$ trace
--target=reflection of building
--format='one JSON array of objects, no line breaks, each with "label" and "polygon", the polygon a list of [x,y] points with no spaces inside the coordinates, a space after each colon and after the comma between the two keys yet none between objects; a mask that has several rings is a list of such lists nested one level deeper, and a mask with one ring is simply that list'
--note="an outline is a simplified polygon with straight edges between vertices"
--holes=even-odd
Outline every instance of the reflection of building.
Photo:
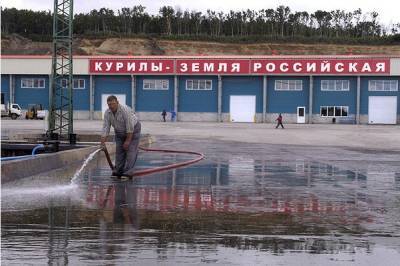
[{"label": "reflection of building", "polygon": [[227,166],[219,163],[213,163],[204,165],[204,164],[186,168],[180,168],[169,171],[151,175],[141,178],[135,179],[135,184],[140,185],[160,185],[173,186],[190,185],[203,186],[224,185],[228,185],[230,176],[227,173]]},{"label": "reflection of building", "polygon": [[396,182],[396,173],[393,171],[378,171],[368,170],[367,186],[369,190],[377,190],[386,191],[386,190],[394,187]]},{"label": "reflection of building", "polygon": [[395,173],[395,184],[396,188],[400,189],[400,171],[399,173]]},{"label": "reflection of building", "polygon": [[[178,169],[125,182],[125,193],[133,198],[128,202],[136,204],[136,208],[140,210],[165,211],[175,210],[190,211],[203,211],[237,213],[271,213],[294,214],[299,215],[308,213],[326,216],[336,216],[349,219],[357,219],[366,214],[362,214],[357,203],[361,200],[365,203],[365,197],[353,192],[353,185],[361,180],[361,187],[365,182],[365,176],[348,170],[341,170],[336,167],[324,164],[311,164],[298,161],[290,163],[284,162],[272,162],[255,160],[253,165],[242,168],[232,160],[233,164],[226,165],[221,163]],[[116,208],[119,203],[115,202],[118,186],[99,186],[95,181],[88,189],[88,202],[95,205],[111,209]],[[246,174],[247,181],[251,177],[255,182],[240,183],[238,178]],[[339,197],[334,187],[342,181],[340,192],[346,194]],[[334,188],[329,190],[327,185]]]}]

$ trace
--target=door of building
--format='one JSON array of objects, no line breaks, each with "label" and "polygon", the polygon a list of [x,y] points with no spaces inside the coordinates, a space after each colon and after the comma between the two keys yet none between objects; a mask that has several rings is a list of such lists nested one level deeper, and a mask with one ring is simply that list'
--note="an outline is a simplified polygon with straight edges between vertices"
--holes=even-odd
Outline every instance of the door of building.
[{"label": "door of building", "polygon": [[396,124],[397,116],[397,96],[369,96],[368,115],[368,120],[369,124]]},{"label": "door of building", "polygon": [[305,107],[297,107],[297,123],[305,123]]},{"label": "door of building", "polygon": [[104,118],[104,112],[108,109],[107,100],[108,96],[113,95],[115,95],[117,98],[119,103],[125,105],[126,105],[126,94],[102,94],[102,118]]},{"label": "door of building", "polygon": [[233,122],[255,122],[256,106],[256,96],[250,95],[242,95],[238,96],[230,96],[230,121]]}]

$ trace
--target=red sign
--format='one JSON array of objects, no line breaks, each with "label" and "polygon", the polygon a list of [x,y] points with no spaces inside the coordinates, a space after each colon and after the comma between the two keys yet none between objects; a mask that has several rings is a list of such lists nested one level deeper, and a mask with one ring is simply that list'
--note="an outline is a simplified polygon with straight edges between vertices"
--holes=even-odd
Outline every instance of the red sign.
[{"label": "red sign", "polygon": [[196,59],[194,60],[176,60],[177,66],[176,70],[177,74],[250,74],[250,60],[235,60],[201,59]]},{"label": "red sign", "polygon": [[208,75],[258,75],[277,74],[322,75],[326,74],[347,75],[380,74],[390,74],[390,59],[288,59],[204,59],[119,59],[90,59],[89,66],[89,73],[92,74],[158,74],[191,75],[197,74]]},{"label": "red sign", "polygon": [[390,59],[371,59],[367,60],[363,59],[342,59],[322,60],[324,59],[316,60],[275,60],[252,60],[251,65],[251,73],[254,74],[380,74],[378,73],[389,74]]},{"label": "red sign", "polygon": [[114,59],[106,59],[96,60],[91,59],[89,62],[89,73],[97,73],[124,74],[174,74],[174,60],[162,60],[144,59],[132,60],[120,59],[122,60]]}]

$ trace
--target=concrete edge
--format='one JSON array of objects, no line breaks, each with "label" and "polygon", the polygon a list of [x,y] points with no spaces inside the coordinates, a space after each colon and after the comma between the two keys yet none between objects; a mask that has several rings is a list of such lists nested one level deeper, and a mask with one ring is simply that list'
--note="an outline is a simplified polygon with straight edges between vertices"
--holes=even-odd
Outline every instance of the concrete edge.
[{"label": "concrete edge", "polygon": [[[43,154],[31,159],[22,159],[20,160],[1,162],[1,184],[20,179],[30,176],[64,167],[69,164],[72,164],[86,159],[88,155],[95,151],[98,147],[96,144],[88,147],[63,151],[51,154]],[[153,142],[153,138],[149,135],[141,136],[140,145],[148,145]],[[107,143],[107,148],[111,156],[115,153],[115,143]]]}]

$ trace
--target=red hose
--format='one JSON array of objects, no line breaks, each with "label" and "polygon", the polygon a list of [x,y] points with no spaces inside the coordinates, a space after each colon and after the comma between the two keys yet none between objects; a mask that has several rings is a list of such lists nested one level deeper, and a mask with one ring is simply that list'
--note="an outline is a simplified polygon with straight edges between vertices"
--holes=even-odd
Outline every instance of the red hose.
[{"label": "red hose", "polygon": [[[163,152],[168,153],[189,154],[198,155],[198,157],[194,159],[187,161],[167,165],[158,167],[141,170],[135,172],[131,175],[123,175],[131,178],[135,176],[141,176],[154,173],[168,170],[192,164],[204,159],[204,155],[201,153],[190,151],[171,150],[161,149],[153,149],[141,147],[138,148],[142,150],[150,152]],[[103,147],[103,151],[105,152],[106,157],[111,169],[114,170],[114,167],[112,163],[107,149]]]}]

